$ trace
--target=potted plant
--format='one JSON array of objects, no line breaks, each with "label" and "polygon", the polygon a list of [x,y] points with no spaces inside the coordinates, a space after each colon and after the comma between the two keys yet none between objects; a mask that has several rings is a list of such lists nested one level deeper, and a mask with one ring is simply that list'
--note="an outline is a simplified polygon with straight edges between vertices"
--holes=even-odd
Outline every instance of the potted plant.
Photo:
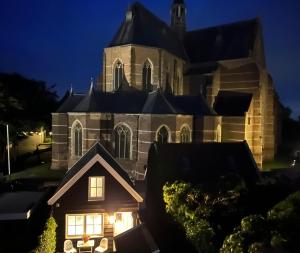
[{"label": "potted plant", "polygon": [[83,242],[86,243],[87,243],[90,238],[90,236],[86,234],[85,233],[82,237]]}]

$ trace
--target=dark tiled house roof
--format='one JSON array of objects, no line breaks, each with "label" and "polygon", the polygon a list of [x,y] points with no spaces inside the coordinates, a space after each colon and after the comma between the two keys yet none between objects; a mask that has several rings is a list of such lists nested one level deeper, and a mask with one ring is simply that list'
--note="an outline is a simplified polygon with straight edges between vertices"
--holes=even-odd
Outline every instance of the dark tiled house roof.
[{"label": "dark tiled house roof", "polygon": [[133,189],[135,188],[127,173],[123,168],[113,157],[99,142],[96,142],[68,171],[58,187],[55,194],[52,196],[55,196],[75,175],[90,161],[98,154],[99,155],[121,176]]},{"label": "dark tiled house roof", "polygon": [[117,252],[120,253],[131,253],[135,252],[142,253],[154,253],[154,252],[158,253],[160,252],[152,236],[144,223],[141,224],[119,235],[114,238],[116,246]]},{"label": "dark tiled house roof", "polygon": [[81,102],[84,97],[84,94],[77,94],[69,93],[63,100],[61,105],[58,109],[57,112],[69,112],[73,111],[76,106]]},{"label": "dark tiled house roof", "polygon": [[159,171],[161,176],[160,180],[164,183],[168,181],[183,180],[194,183],[199,184],[206,182],[217,180],[223,175],[227,173],[232,173],[237,174],[244,179],[246,183],[254,183],[258,177],[258,169],[250,150],[246,142],[236,142],[234,143],[204,143],[182,144],[171,143],[165,144],[160,144],[156,143],[152,145],[149,152],[148,169],[148,175]]},{"label": "dark tiled house roof", "polygon": [[250,56],[253,49],[258,25],[258,20],[256,19],[249,20],[208,28],[187,32],[184,39],[184,45],[190,61],[192,63],[206,62],[242,58],[246,58]]},{"label": "dark tiled house roof", "polygon": [[170,103],[166,98],[162,92],[158,91],[154,91],[149,93],[146,100],[142,110],[143,113],[152,114],[176,114],[176,111]]},{"label": "dark tiled house roof", "polygon": [[125,20],[121,25],[118,31],[109,45],[109,47],[124,45],[129,44],[134,44],[165,49],[167,51],[183,59],[187,59],[184,47],[174,31],[165,23],[162,21],[138,2],[136,2],[130,6],[127,12],[127,16]]},{"label": "dark tiled house roof", "polygon": [[252,94],[248,93],[244,93],[232,91],[221,91],[223,90],[219,91],[214,104],[214,109],[219,115],[226,116],[244,116],[245,114],[248,110],[252,100]]}]

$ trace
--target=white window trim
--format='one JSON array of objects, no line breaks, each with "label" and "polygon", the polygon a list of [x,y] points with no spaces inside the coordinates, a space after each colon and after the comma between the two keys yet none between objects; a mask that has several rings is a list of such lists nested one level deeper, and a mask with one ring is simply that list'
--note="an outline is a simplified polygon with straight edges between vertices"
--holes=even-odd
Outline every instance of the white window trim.
[{"label": "white window trim", "polygon": [[83,234],[87,233],[86,232],[86,216],[91,215],[100,215],[102,220],[101,224],[102,228],[101,230],[101,234],[97,235],[88,235],[92,238],[98,238],[103,237],[104,233],[104,213],[72,213],[74,214],[68,213],[70,214],[65,214],[65,238],[68,239],[77,239],[82,238],[82,235],[69,236],[68,233],[68,216],[83,216],[84,221],[83,224]]},{"label": "white window trim", "polygon": [[[73,157],[77,157],[77,158],[82,156],[83,155],[84,145],[83,138],[84,140],[84,129],[82,124],[77,118],[73,123],[71,127],[71,156]],[[76,156],[75,153],[75,141],[74,137],[75,139],[74,127],[75,127],[77,123],[79,123],[82,129],[82,155],[80,156]]]},{"label": "white window trim", "polygon": [[[105,200],[105,177],[103,176],[90,176],[88,179],[88,201],[101,201]],[[103,196],[101,197],[92,197],[89,195],[91,195],[90,191],[91,189],[90,185],[91,181],[91,178],[102,178],[102,188]]]},{"label": "white window trim", "polygon": [[[129,129],[131,137],[130,135],[130,146],[129,153],[130,151],[129,156],[129,160],[132,160],[132,155],[133,151],[132,149],[133,147],[132,142],[133,136],[133,132],[130,126],[124,122],[120,122],[114,126],[113,131],[113,135],[115,135],[115,132],[115,131],[118,126],[122,126],[123,125]],[[114,137],[114,146],[116,146],[115,143],[115,136]],[[121,157],[120,159],[122,159]],[[125,157],[124,159],[126,159]]]},{"label": "white window trim", "polygon": [[166,127],[166,128],[168,132],[168,143],[171,143],[172,141],[171,135],[171,131],[169,127],[167,125],[163,124],[164,125],[160,125],[156,131],[155,138],[155,139],[158,143],[158,134],[161,128]]}]

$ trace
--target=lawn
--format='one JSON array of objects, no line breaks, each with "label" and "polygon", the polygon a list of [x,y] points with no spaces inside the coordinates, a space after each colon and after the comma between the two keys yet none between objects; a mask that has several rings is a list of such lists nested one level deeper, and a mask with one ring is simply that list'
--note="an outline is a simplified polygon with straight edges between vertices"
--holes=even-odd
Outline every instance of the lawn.
[{"label": "lawn", "polygon": [[[27,179],[37,179],[54,180],[58,180],[62,179],[66,172],[65,170],[51,170],[50,167],[50,163],[45,163],[40,165],[32,167],[16,173],[11,174],[9,178],[10,180]],[[4,178],[8,179],[8,175]]]},{"label": "lawn", "polygon": [[290,168],[291,162],[292,162],[290,158],[281,156],[283,157],[278,157],[271,161],[264,162],[263,165],[263,170],[267,170],[278,169]]}]

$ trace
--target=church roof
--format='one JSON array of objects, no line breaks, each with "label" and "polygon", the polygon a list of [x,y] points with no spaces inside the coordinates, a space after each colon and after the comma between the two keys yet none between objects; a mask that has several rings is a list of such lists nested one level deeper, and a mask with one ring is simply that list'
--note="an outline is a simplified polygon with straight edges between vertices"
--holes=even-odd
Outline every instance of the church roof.
[{"label": "church roof", "polygon": [[134,44],[165,49],[167,51],[181,58],[185,59],[187,58],[184,47],[174,31],[165,23],[148,10],[141,4],[136,2],[130,6],[126,14],[126,18],[121,25],[118,31],[113,38],[109,45],[111,47],[129,44]]},{"label": "church roof", "polygon": [[85,95],[83,94],[78,94],[70,93],[68,92],[67,96],[66,96],[62,99],[62,103],[60,107],[58,108],[57,112],[68,112],[73,111],[76,106],[82,101]]},{"label": "church roof", "polygon": [[192,63],[215,61],[231,59],[245,58],[250,56],[254,46],[255,37],[257,32],[258,23],[258,19],[253,19],[249,20],[234,23],[223,25],[187,32],[184,38],[184,45],[190,61]]},{"label": "church roof", "polygon": [[176,114],[176,111],[166,98],[163,93],[159,90],[158,90],[148,93],[148,95],[142,110],[143,113],[152,114]]},{"label": "church roof", "polygon": [[221,91],[223,90],[219,91],[214,104],[214,109],[219,115],[226,116],[244,116],[245,114],[249,109],[250,104],[252,100],[252,94],[232,91]]},{"label": "church roof", "polygon": [[115,113],[153,114],[172,114],[195,115],[199,116],[212,115],[216,115],[213,109],[209,107],[202,95],[192,96],[175,96],[171,94],[165,94],[159,89],[148,94],[144,92],[135,90],[120,90],[113,93],[109,92],[105,93],[95,89],[91,89],[85,96],[79,95],[81,96],[74,95],[70,96],[62,105],[57,112],[65,113],[70,112],[92,112]]}]

